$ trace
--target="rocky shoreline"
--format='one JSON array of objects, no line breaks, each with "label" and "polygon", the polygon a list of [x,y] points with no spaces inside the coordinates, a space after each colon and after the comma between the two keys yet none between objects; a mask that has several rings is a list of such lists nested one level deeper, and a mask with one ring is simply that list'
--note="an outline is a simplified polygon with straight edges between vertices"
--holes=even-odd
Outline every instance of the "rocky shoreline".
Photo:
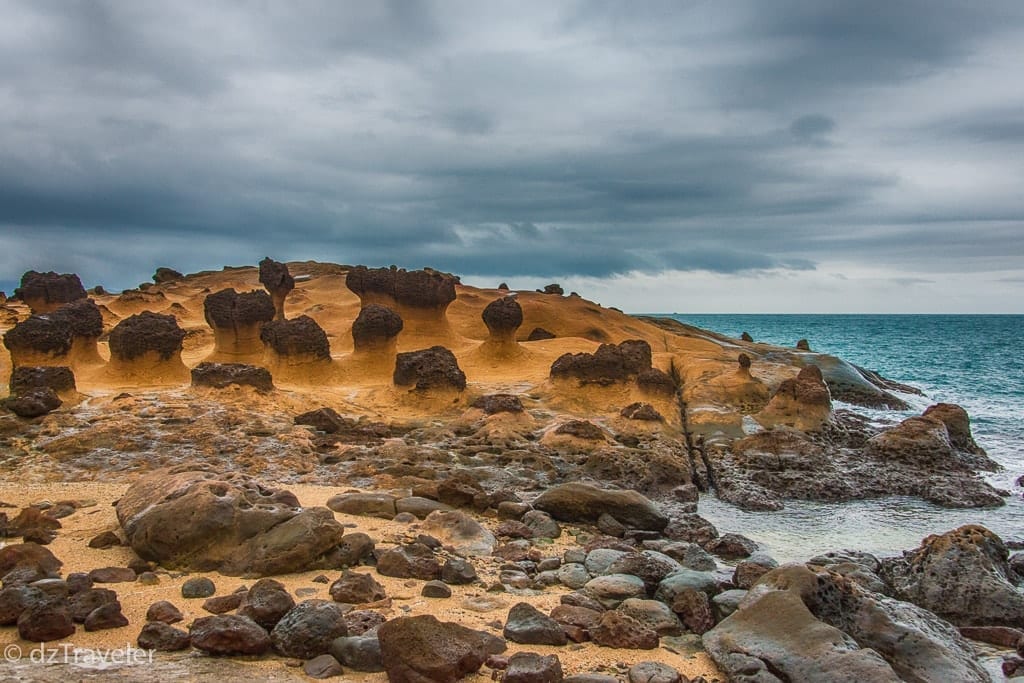
[{"label": "rocky shoreline", "polygon": [[[1000,506],[1011,492],[994,490],[978,474],[998,467],[972,438],[969,416],[958,405],[938,404],[896,425],[880,426],[832,400],[873,408],[906,408],[899,394],[912,390],[830,356],[734,339],[663,320],[632,318],[572,294],[475,290],[442,272],[266,262],[256,267],[184,276],[164,269],[151,285],[119,294],[86,293],[76,276],[27,272],[17,298],[4,303],[2,372],[10,372],[10,393],[0,414],[0,532],[0,639],[28,654],[33,642],[126,641],[144,650],[256,658],[264,668],[245,677],[300,675],[451,681],[478,671],[509,681],[663,681],[990,680],[978,648],[1001,660],[1004,675],[1024,674],[1024,554],[1011,555],[1004,541],[977,524],[929,537],[896,559],[843,549],[782,567],[749,537],[719,531],[696,513],[699,496],[714,496],[746,510],[779,510],[787,500],[844,501],[905,494],[952,508]],[[73,487],[100,481],[113,506],[103,514]],[[40,495],[46,482],[72,482],[67,497]],[[91,537],[65,531],[95,514]],[[165,597],[144,606],[126,598],[134,593]],[[195,660],[173,656],[175,668]]]}]

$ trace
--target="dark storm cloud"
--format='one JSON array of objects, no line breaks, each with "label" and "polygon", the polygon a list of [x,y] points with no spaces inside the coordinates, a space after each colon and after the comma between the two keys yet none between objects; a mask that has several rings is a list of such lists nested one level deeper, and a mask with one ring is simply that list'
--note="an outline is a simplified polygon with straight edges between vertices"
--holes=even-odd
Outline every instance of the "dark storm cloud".
[{"label": "dark storm cloud", "polygon": [[[27,268],[79,269],[87,281],[130,286],[161,264],[189,270],[256,261],[263,256],[436,267],[476,276],[608,276],[638,271],[809,272],[831,260],[928,272],[1008,270],[1023,244],[1019,168],[1010,149],[1024,139],[1020,97],[997,65],[1017,66],[1024,18],[1020,4],[755,2],[545,3],[301,3],[0,2],[0,279],[14,280]],[[969,71],[970,97],[951,99],[949,80]],[[963,186],[944,177],[950,157],[965,165]]]}]

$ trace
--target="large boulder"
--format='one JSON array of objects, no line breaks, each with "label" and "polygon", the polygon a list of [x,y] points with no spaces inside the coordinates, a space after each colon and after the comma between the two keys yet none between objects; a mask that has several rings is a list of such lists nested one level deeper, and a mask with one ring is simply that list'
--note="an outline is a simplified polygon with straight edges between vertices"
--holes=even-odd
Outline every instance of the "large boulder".
[{"label": "large boulder", "polygon": [[275,650],[286,657],[308,659],[328,652],[334,639],[348,636],[348,631],[344,617],[344,610],[338,603],[325,600],[313,599],[300,603],[287,612],[276,624],[270,634]]},{"label": "large boulder", "polygon": [[352,333],[355,352],[387,352],[394,353],[398,335],[402,330],[404,325],[401,316],[391,309],[383,305],[370,303],[363,307],[352,326]]},{"label": "large boulder", "polygon": [[34,315],[15,325],[3,335],[4,346],[10,351],[13,367],[19,367],[25,365],[68,365],[67,358],[72,349],[73,339],[71,328],[67,321],[57,316],[51,315]]},{"label": "large boulder", "polygon": [[145,311],[120,321],[109,334],[109,345],[111,356],[110,366],[113,372],[122,376],[139,377],[145,379],[166,377],[170,380],[187,380],[190,374],[181,359],[184,338],[186,334],[179,326],[174,316]]},{"label": "large boulder", "polygon": [[11,395],[20,395],[38,389],[50,389],[57,394],[74,392],[77,388],[74,374],[70,368],[62,366],[22,366],[14,369],[11,374],[9,386]]},{"label": "large boulder", "polygon": [[267,257],[259,262],[259,280],[270,294],[275,310],[274,320],[285,320],[284,304],[286,298],[295,286],[295,282],[286,264],[278,262]]},{"label": "large boulder", "polygon": [[345,530],[326,508],[301,508],[291,492],[268,488],[250,478],[235,473],[220,478],[211,472],[158,470],[138,478],[117,503],[117,515],[129,544],[141,558],[169,566],[205,571],[217,570],[227,575],[262,575],[286,573],[331,566]]},{"label": "large boulder", "polygon": [[434,389],[463,391],[466,386],[466,376],[459,367],[453,352],[442,346],[434,346],[428,349],[397,354],[393,382],[399,386],[412,386],[419,391]]},{"label": "large boulder", "polygon": [[189,631],[192,646],[211,655],[262,655],[271,649],[272,643],[268,632],[258,624],[247,617],[235,615],[218,615],[198,618],[191,625]]},{"label": "large boulder", "polygon": [[330,361],[330,346],[326,333],[315,320],[306,315],[290,320],[275,320],[263,325],[259,335],[265,346],[267,363],[271,368],[326,363]]},{"label": "large boulder", "polygon": [[220,356],[229,359],[259,355],[263,350],[260,335],[263,324],[274,319],[275,309],[271,298],[266,292],[257,290],[240,294],[230,287],[208,295],[204,301],[204,313],[206,321],[214,332],[215,347],[213,353],[214,357]]},{"label": "large boulder", "polygon": [[1024,593],[1013,584],[1013,573],[1008,564],[1008,550],[1000,538],[983,526],[967,525],[952,531],[927,537],[916,550],[905,552],[903,557],[883,560],[882,572],[893,588],[897,597],[925,608],[959,626],[1003,626],[1024,628]]},{"label": "large boulder", "polygon": [[506,648],[505,642],[501,639],[481,631],[476,631],[455,623],[441,622],[431,615],[395,618],[379,627],[378,634],[382,658],[390,683],[423,683],[430,681],[441,683],[453,683],[468,674],[478,671],[489,655],[502,653]]},{"label": "large boulder", "polygon": [[974,440],[970,425],[970,418],[966,410],[959,405],[947,403],[939,403],[929,407],[923,412],[923,417],[930,417],[941,421],[946,427],[950,443],[955,449],[966,453],[984,456],[985,452]]},{"label": "large boulder", "polygon": [[550,376],[554,379],[575,379],[583,383],[591,383],[605,385],[630,379],[651,368],[652,356],[650,345],[644,340],[627,340],[617,345],[603,344],[593,353],[564,354],[551,365]]},{"label": "large boulder", "polygon": [[0,406],[14,413],[20,417],[29,419],[46,415],[60,407],[63,402],[53,390],[47,387],[29,390],[0,400]]},{"label": "large boulder", "polygon": [[87,294],[77,274],[60,274],[53,272],[40,273],[35,271],[28,271],[21,277],[21,286],[14,291],[14,295],[22,300],[36,314],[48,313],[67,303],[86,298]]},{"label": "large boulder", "polygon": [[797,376],[783,381],[772,396],[765,408],[755,415],[754,419],[765,427],[786,426],[806,432],[820,431],[830,419],[832,409],[830,392],[824,381],[821,371],[817,366],[810,365],[800,370]]},{"label": "large boulder", "polygon": [[547,512],[560,521],[596,523],[603,513],[609,515],[628,528],[661,531],[668,525],[669,519],[648,499],[636,491],[624,490],[600,489],[591,485],[575,483],[566,483],[548,489],[533,502],[534,508]]}]

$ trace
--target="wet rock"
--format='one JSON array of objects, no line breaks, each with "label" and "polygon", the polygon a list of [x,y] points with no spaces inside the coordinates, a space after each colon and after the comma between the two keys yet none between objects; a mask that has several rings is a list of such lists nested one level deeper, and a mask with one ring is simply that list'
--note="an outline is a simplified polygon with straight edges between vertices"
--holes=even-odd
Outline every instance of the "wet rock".
[{"label": "wet rock", "polygon": [[327,653],[332,642],[337,638],[347,636],[348,632],[343,610],[337,603],[324,600],[312,599],[301,602],[286,613],[274,627],[270,635],[275,650],[284,656],[305,659]]},{"label": "wet rock", "polygon": [[10,379],[9,387],[11,395],[21,395],[29,393],[34,390],[49,388],[55,393],[70,392],[76,389],[75,377],[70,367],[58,366],[20,366],[13,369]]},{"label": "wet rock", "polygon": [[107,589],[101,589],[93,588],[76,594],[70,597],[67,603],[68,610],[72,620],[82,624],[93,611],[102,606],[119,602],[115,591]]},{"label": "wet rock", "polygon": [[231,615],[219,615],[199,618],[192,623],[189,632],[190,640],[193,647],[213,655],[260,655],[270,650],[272,646],[270,636],[264,628],[247,616]]},{"label": "wet rock", "polygon": [[466,386],[466,378],[453,353],[443,346],[434,346],[427,349],[397,354],[393,382],[399,386],[414,386],[416,390],[445,389],[464,390]]},{"label": "wet rock", "polygon": [[386,597],[385,587],[375,580],[372,575],[346,570],[338,580],[330,585],[329,592],[332,598],[337,602],[353,604],[361,604],[375,602]]},{"label": "wet rock", "polygon": [[120,321],[109,334],[109,346],[112,359],[131,361],[151,353],[157,355],[162,361],[167,361],[181,354],[185,332],[179,326],[174,316],[159,314],[145,311]]},{"label": "wet rock", "polygon": [[181,591],[182,597],[188,599],[208,598],[216,593],[216,587],[213,581],[206,577],[195,577],[187,580],[182,584]]},{"label": "wet rock", "polygon": [[0,407],[6,408],[20,417],[28,419],[39,417],[48,414],[61,406],[63,402],[51,388],[37,388],[15,396],[11,396],[0,401]]},{"label": "wet rock", "polygon": [[272,630],[285,614],[295,607],[295,602],[282,583],[272,579],[260,579],[247,592],[237,611],[237,615],[249,618],[264,629]]},{"label": "wet rock", "polygon": [[352,326],[352,333],[355,351],[372,351],[386,348],[393,344],[404,326],[401,316],[388,307],[371,303],[363,307]]},{"label": "wet rock", "polygon": [[660,643],[658,634],[631,617],[616,611],[608,611],[603,613],[597,625],[590,629],[591,638],[596,643],[607,647],[629,649],[656,649]]},{"label": "wet rock", "polygon": [[457,278],[449,274],[427,269],[410,271],[396,268],[379,268],[371,269],[364,266],[356,266],[347,273],[345,286],[359,297],[364,306],[370,303],[381,303],[387,305],[395,305],[418,309],[432,309],[442,311],[456,298],[455,286],[458,282]]},{"label": "wet rock", "polygon": [[531,342],[551,339],[555,339],[556,335],[541,327],[536,327],[529,334],[526,341]]},{"label": "wet rock", "polygon": [[402,578],[413,578],[423,580],[431,580],[440,578],[441,567],[430,548],[420,543],[411,543],[388,550],[378,555],[377,570],[381,575]]},{"label": "wet rock", "polygon": [[91,612],[84,620],[84,627],[86,631],[94,631],[118,628],[129,625],[128,619],[123,614],[120,602],[114,601],[100,606]]},{"label": "wet rock", "polygon": [[441,599],[451,597],[452,593],[451,589],[443,581],[433,580],[425,583],[421,591],[422,597]]},{"label": "wet rock", "polygon": [[482,410],[485,414],[490,415],[506,412],[515,413],[520,413],[524,411],[523,404],[518,396],[510,394],[502,394],[491,394],[482,396],[473,401],[472,407]]},{"label": "wet rock", "polygon": [[638,577],[626,574],[609,574],[591,579],[583,588],[583,592],[592,597],[606,608],[613,608],[623,601],[629,598],[641,598],[646,596],[647,592],[643,580]]},{"label": "wet rock", "polygon": [[126,567],[104,567],[91,570],[89,575],[95,583],[113,583],[134,582],[137,576],[134,570]]},{"label": "wet rock", "polygon": [[673,668],[663,663],[650,661],[644,661],[635,664],[629,668],[627,675],[628,683],[681,683],[680,674]]},{"label": "wet rock", "polygon": [[384,666],[378,636],[374,635],[360,635],[337,638],[330,644],[329,651],[332,656],[344,665],[357,671],[366,672],[384,672]]},{"label": "wet rock", "polygon": [[183,279],[185,275],[171,268],[165,267],[158,267],[152,277],[155,284],[163,284]]},{"label": "wet rock", "polygon": [[537,653],[527,652],[517,652],[509,658],[503,679],[504,683],[561,683],[563,679],[563,673],[559,659],[556,655],[543,656]]},{"label": "wet rock", "polygon": [[813,432],[821,430],[831,417],[831,397],[820,370],[817,366],[809,365],[800,370],[797,376],[783,381],[776,390],[763,410],[754,416],[759,423],[766,427],[781,425],[790,427],[806,432]]},{"label": "wet rock", "polygon": [[388,494],[380,493],[349,493],[335,495],[328,500],[326,504],[328,508],[334,511],[346,514],[370,516],[388,520],[392,519],[396,513],[395,503],[397,498]]},{"label": "wet rock", "polygon": [[707,593],[693,588],[686,588],[676,593],[673,597],[671,604],[671,610],[676,614],[686,628],[694,633],[702,634],[714,627],[716,622],[711,603]]},{"label": "wet rock", "polygon": [[664,421],[663,417],[654,407],[647,403],[637,402],[624,407],[620,412],[620,415],[628,419],[643,421]]},{"label": "wet rock", "polygon": [[534,508],[547,512],[560,521],[594,523],[604,513],[610,514],[622,523],[632,528],[660,531],[666,528],[669,520],[654,505],[650,500],[635,491],[599,489],[586,484],[568,483],[549,488],[533,502]]},{"label": "wet rock", "polygon": [[461,558],[449,558],[441,568],[441,580],[445,583],[451,585],[466,585],[472,583],[477,580],[477,573],[472,564]]},{"label": "wet rock", "polygon": [[146,615],[146,620],[150,622],[154,621],[169,624],[177,623],[183,620],[183,616],[179,609],[171,603],[167,601],[159,601],[152,604],[148,609]]},{"label": "wet rock", "polygon": [[151,621],[144,625],[137,639],[137,646],[145,650],[168,651],[178,651],[186,649],[191,646],[191,639],[188,633],[160,621]]},{"label": "wet rock", "polygon": [[503,631],[504,638],[517,643],[536,645],[565,645],[568,641],[566,635],[559,623],[552,618],[544,614],[528,603],[519,602],[510,609]]},{"label": "wet rock", "polygon": [[187,567],[202,571],[216,570],[229,575],[261,575],[290,573],[329,565],[328,555],[341,541],[344,529],[326,508],[300,508],[296,499],[290,492],[268,488],[244,475],[230,474],[220,478],[211,472],[191,471],[172,473],[165,469],[140,476],[117,503],[116,510],[127,540],[140,557],[171,567]]},{"label": "wet rock", "polygon": [[475,631],[454,623],[441,622],[431,615],[393,619],[381,626],[378,632],[383,660],[390,683],[418,683],[427,680],[443,683],[453,683],[463,676],[478,671],[488,655],[502,653],[506,648],[504,641],[481,631]]},{"label": "wet rock", "polygon": [[259,262],[259,280],[270,294],[275,310],[274,320],[285,320],[284,302],[287,296],[295,287],[295,282],[286,264],[278,262],[267,257]]},{"label": "wet rock", "polygon": [[203,362],[191,370],[192,385],[211,387],[220,389],[235,385],[252,387],[261,392],[267,392],[272,391],[274,387],[270,372],[264,368],[256,366],[238,363],[221,363]]},{"label": "wet rock", "polygon": [[754,541],[739,534],[731,533],[727,533],[708,542],[703,546],[706,550],[725,559],[739,559],[748,557],[757,550],[757,545]]},{"label": "wet rock", "polygon": [[1007,549],[998,536],[982,526],[967,525],[950,532],[927,537],[918,549],[905,553],[903,557],[883,561],[883,576],[894,589],[897,597],[925,608],[959,626],[1006,626],[1019,628],[1024,626],[1024,596],[1011,581]]},{"label": "wet rock", "polygon": [[450,548],[452,552],[463,557],[476,557],[487,556],[491,554],[496,544],[496,540],[493,534],[487,530],[474,519],[463,512],[456,510],[450,511],[436,511],[427,516],[423,526],[424,530],[441,541],[446,548]]},{"label": "wet rock", "polygon": [[263,325],[260,334],[260,338],[269,350],[281,357],[303,359],[314,361],[330,361],[330,345],[325,331],[310,317],[304,315],[290,320],[275,320]]},{"label": "wet rock", "polygon": [[649,600],[637,598],[630,598],[623,601],[616,609],[620,612],[636,620],[661,636],[679,636],[682,632],[682,624],[680,620],[669,606],[662,602],[655,600]]},{"label": "wet rock", "polygon": [[651,348],[645,340],[627,340],[618,345],[602,344],[595,353],[564,354],[552,364],[550,374],[553,379],[576,379],[583,383],[609,384],[633,378],[643,371],[651,368]]},{"label": "wet rock", "polygon": [[75,633],[75,626],[67,607],[59,603],[44,601],[33,603],[21,612],[17,620],[18,635],[23,640],[35,643],[48,642],[65,638]]}]

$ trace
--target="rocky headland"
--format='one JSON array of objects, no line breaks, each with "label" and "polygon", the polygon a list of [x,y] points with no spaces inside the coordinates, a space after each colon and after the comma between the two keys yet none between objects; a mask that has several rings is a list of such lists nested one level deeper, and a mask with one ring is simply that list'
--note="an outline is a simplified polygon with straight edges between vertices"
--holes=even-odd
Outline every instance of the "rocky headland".
[{"label": "rocky headland", "polygon": [[[452,681],[478,672],[507,682],[846,681],[988,681],[996,657],[1005,675],[1024,674],[1024,555],[1010,553],[1024,537],[1002,539],[977,524],[929,537],[897,558],[843,549],[782,566],[741,531],[722,533],[696,512],[700,496],[715,496],[746,511],[777,511],[790,500],[845,501],[902,494],[956,509],[998,507],[1011,492],[995,490],[978,473],[998,468],[972,436],[969,416],[960,406],[939,403],[896,424],[878,424],[858,409],[906,410],[911,388],[802,345],[789,349],[728,337],[665,319],[631,317],[552,286],[537,292],[471,288],[449,273],[265,260],[257,266],[185,275],[162,267],[151,282],[116,295],[83,288],[77,275],[27,272],[15,296],[0,305],[0,374],[10,378],[0,420],[0,643],[25,654],[12,663],[21,679],[66,680],[83,672],[33,669],[25,658],[41,643],[153,650],[152,681],[184,676],[281,680],[343,676],[359,680]],[[141,681],[150,673],[126,665],[119,673]]]}]

